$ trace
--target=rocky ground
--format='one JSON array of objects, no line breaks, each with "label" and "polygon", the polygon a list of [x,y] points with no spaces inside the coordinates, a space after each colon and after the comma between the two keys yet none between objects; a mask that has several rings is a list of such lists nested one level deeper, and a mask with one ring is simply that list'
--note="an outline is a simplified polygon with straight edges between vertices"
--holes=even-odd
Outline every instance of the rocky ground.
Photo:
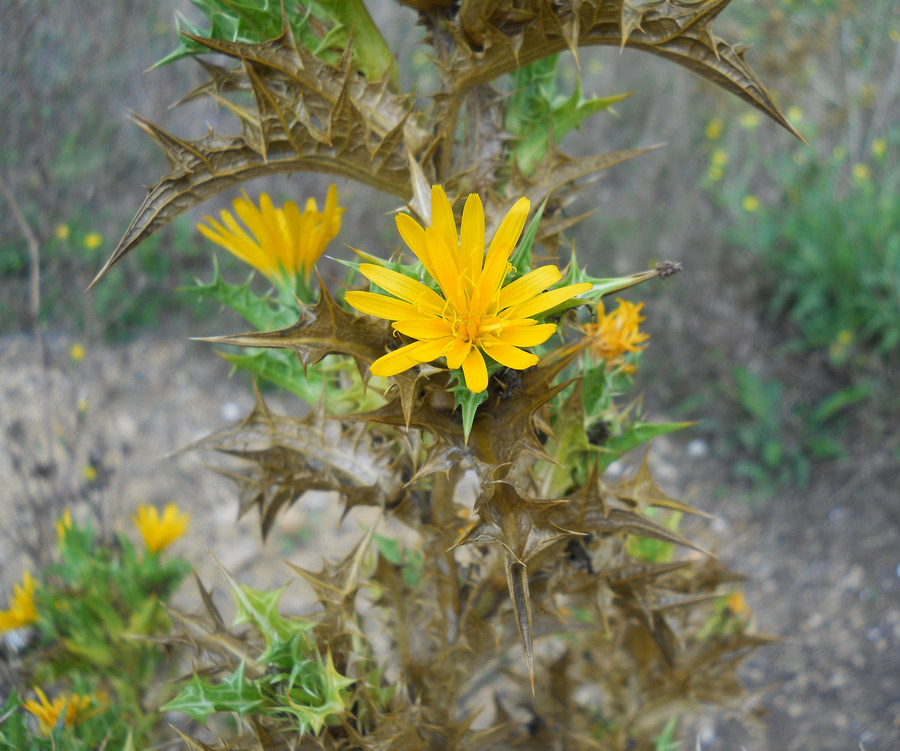
[{"label": "rocky ground", "polygon": [[[699,440],[655,444],[653,459],[664,487],[718,516],[706,533],[718,540],[715,552],[731,567],[747,574],[746,593],[760,631],[782,636],[782,642],[753,656],[743,668],[747,686],[758,692],[759,732],[737,718],[700,712],[683,748],[734,749],[891,751],[900,748],[900,527],[897,464],[888,449],[868,451],[842,465],[819,469],[806,492],[789,491],[763,503],[748,504],[737,492],[725,493],[727,471]],[[16,553],[15,533],[37,517],[26,503],[27,487],[32,505],[47,488],[56,487],[54,499],[76,505],[103,500],[107,524],[133,534],[129,519],[137,504],[175,502],[191,510],[193,532],[177,544],[207,582],[217,581],[216,559],[241,580],[259,586],[285,583],[293,577],[281,559],[316,568],[321,557],[357,538],[359,518],[337,527],[334,511],[309,498],[290,511],[278,531],[262,546],[255,518],[235,522],[236,504],[229,484],[206,469],[197,454],[168,455],[245,414],[252,405],[247,382],[241,375],[228,380],[229,367],[204,344],[187,341],[187,333],[173,324],[168,331],[117,347],[89,346],[83,362],[71,360],[72,340],[61,337],[48,341],[49,369],[40,368],[27,337],[0,338],[0,428],[10,450],[0,453],[0,509],[4,521],[0,538],[0,586],[5,593],[20,576],[22,562]],[[53,434],[56,480],[29,477],[28,465],[45,457],[42,436]],[[310,606],[298,582],[289,591],[298,610]],[[88,483],[83,470],[89,463],[98,470],[96,479]],[[286,399],[280,409],[297,409]]]}]

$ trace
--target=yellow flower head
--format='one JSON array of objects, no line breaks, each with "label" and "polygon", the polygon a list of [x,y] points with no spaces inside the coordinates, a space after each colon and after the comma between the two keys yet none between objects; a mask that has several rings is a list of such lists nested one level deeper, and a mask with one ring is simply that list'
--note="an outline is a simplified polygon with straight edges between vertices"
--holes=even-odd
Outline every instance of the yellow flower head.
[{"label": "yellow flower head", "polygon": [[92,232],[85,235],[83,239],[83,244],[86,249],[93,250],[99,247],[103,242],[103,238],[102,234],[96,232]]},{"label": "yellow flower head", "polygon": [[57,239],[61,240],[65,240],[69,238],[70,234],[70,229],[67,224],[58,225],[54,231],[54,235]]},{"label": "yellow flower head", "polygon": [[741,202],[741,205],[744,210],[750,213],[757,211],[760,206],[760,201],[756,196],[751,194],[744,197]]},{"label": "yellow flower head", "polygon": [[584,328],[585,335],[591,339],[590,350],[594,357],[605,361],[613,366],[622,364],[625,353],[643,350],[649,334],[639,332],[639,324],[646,319],[641,313],[644,303],[636,304],[617,298],[618,308],[607,315],[601,302],[597,307],[597,319],[595,323],[587,324]]},{"label": "yellow flower head", "polygon": [[705,131],[706,137],[710,140],[717,140],[722,134],[724,123],[721,117],[713,117],[707,124]]},{"label": "yellow flower head", "polygon": [[14,584],[14,593],[8,609],[0,612],[0,633],[9,630],[17,629],[35,622],[38,616],[34,601],[34,595],[36,583],[29,573],[25,571],[22,584]]},{"label": "yellow flower head", "polygon": [[246,193],[232,202],[235,212],[247,227],[249,233],[239,225],[232,214],[225,210],[221,211],[222,224],[208,216],[204,219],[209,225],[199,224],[198,228],[204,236],[221,246],[271,279],[285,275],[295,278],[302,270],[308,283],[313,268],[328,244],[339,232],[344,208],[338,206],[337,187],[333,183],[328,190],[323,212],[319,212],[315,199],[309,198],[302,214],[295,202],[289,201],[281,208],[275,208],[267,193],[261,194],[259,208],[253,205]]},{"label": "yellow flower head", "polygon": [[50,703],[41,688],[34,687],[34,691],[38,696],[40,701],[29,699],[23,703],[24,708],[38,719],[41,732],[48,736],[50,735],[64,713],[64,726],[72,727],[85,718],[86,711],[94,701],[89,695],[67,694],[61,694]]},{"label": "yellow flower head", "polygon": [[488,375],[483,354],[507,367],[519,370],[534,366],[539,357],[520,348],[540,345],[556,332],[556,324],[540,324],[534,317],[591,288],[589,283],[575,284],[544,292],[563,277],[556,266],[542,266],[503,286],[504,279],[512,269],[508,260],[519,239],[531,204],[525,197],[518,200],[503,219],[485,255],[485,221],[481,199],[470,193],[464,207],[459,235],[450,203],[442,187],[436,184],[431,193],[432,226],[423,228],[409,215],[400,214],[395,221],[403,239],[422,264],[427,274],[437,282],[441,293],[398,272],[367,263],[360,264],[359,273],[394,297],[370,292],[354,291],[346,293],[345,300],[360,312],[393,321],[394,330],[416,341],[378,358],[370,367],[373,375],[390,376],[444,356],[450,369],[462,368],[467,388],[476,394],[487,389]]},{"label": "yellow flower head", "polygon": [[140,506],[135,516],[134,521],[140,532],[149,551],[156,554],[166,548],[186,532],[191,516],[185,512],[180,512],[175,503],[170,503],[165,508],[161,518],[156,507],[149,505]]},{"label": "yellow flower head", "polygon": [[83,361],[85,357],[86,353],[84,346],[79,342],[75,342],[70,349],[70,357],[72,361],[77,363]]},{"label": "yellow flower head", "polygon": [[861,183],[868,182],[871,178],[871,170],[866,164],[858,163],[853,166],[852,171],[853,177],[856,182]]}]

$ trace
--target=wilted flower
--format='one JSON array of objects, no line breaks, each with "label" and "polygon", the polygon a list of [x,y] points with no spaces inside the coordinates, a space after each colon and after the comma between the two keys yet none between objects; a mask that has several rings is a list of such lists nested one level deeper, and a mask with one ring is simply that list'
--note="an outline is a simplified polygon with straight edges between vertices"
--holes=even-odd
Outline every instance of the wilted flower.
[{"label": "wilted flower", "polygon": [[541,324],[534,317],[591,288],[589,283],[575,284],[544,292],[563,277],[557,266],[546,266],[535,269],[502,287],[504,280],[512,268],[508,260],[519,239],[530,207],[528,199],[520,198],[503,219],[485,256],[485,224],[482,202],[476,194],[470,194],[464,207],[459,237],[450,203],[442,187],[436,184],[431,192],[432,226],[424,228],[408,215],[399,214],[396,221],[401,236],[440,288],[441,294],[401,273],[363,262],[359,268],[361,274],[394,297],[370,292],[353,291],[346,293],[346,301],[361,312],[392,321],[394,330],[417,341],[378,358],[370,367],[373,375],[390,376],[444,356],[450,369],[462,368],[467,388],[475,394],[485,390],[489,379],[483,353],[507,368],[522,370],[534,365],[539,357],[520,348],[540,345],[556,332],[556,324]]},{"label": "wilted flower", "polygon": [[40,688],[34,686],[34,690],[40,701],[30,699],[23,702],[23,707],[38,719],[41,732],[48,736],[64,714],[64,726],[72,727],[83,719],[86,711],[93,702],[91,695],[59,694],[51,703]]},{"label": "wilted flower", "polygon": [[319,212],[315,199],[309,198],[302,214],[294,201],[288,201],[280,208],[275,208],[267,193],[261,194],[259,208],[253,205],[246,193],[233,201],[234,211],[247,227],[249,233],[239,225],[232,214],[225,210],[221,211],[222,224],[208,216],[204,219],[209,225],[199,224],[198,228],[204,236],[221,246],[271,279],[284,275],[295,278],[302,270],[308,282],[313,268],[328,244],[339,232],[344,208],[338,206],[338,195],[336,187],[333,183],[328,190],[323,212]]},{"label": "wilted flower", "polygon": [[35,622],[38,616],[34,601],[34,595],[36,584],[29,572],[25,571],[21,585],[14,585],[14,593],[8,609],[0,612],[0,632],[17,629]]},{"label": "wilted flower", "polygon": [[175,503],[170,503],[165,508],[161,518],[156,507],[151,505],[143,505],[138,508],[134,521],[140,532],[149,551],[156,554],[166,548],[186,532],[191,516],[185,512],[180,512]]},{"label": "wilted flower", "polygon": [[636,304],[617,298],[618,308],[611,313],[607,314],[601,302],[597,306],[597,321],[583,327],[585,335],[591,339],[590,350],[594,357],[605,361],[612,366],[621,365],[626,353],[639,351],[646,347],[643,343],[649,338],[648,334],[639,331],[639,324],[646,319],[640,313],[645,303]]}]

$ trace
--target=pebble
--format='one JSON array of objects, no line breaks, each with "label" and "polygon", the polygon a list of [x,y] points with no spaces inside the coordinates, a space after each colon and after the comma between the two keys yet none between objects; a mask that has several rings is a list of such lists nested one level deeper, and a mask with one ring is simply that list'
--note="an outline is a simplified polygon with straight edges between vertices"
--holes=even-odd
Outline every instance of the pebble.
[{"label": "pebble", "polygon": [[227,401],[222,404],[220,410],[220,416],[224,421],[231,422],[237,421],[241,416],[241,410],[238,404],[233,401]]},{"label": "pebble", "polygon": [[839,525],[847,519],[848,513],[845,509],[840,506],[836,506],[828,513],[828,518],[831,523],[835,525]]},{"label": "pebble", "polygon": [[687,446],[687,452],[690,457],[696,459],[705,458],[709,453],[709,445],[704,441],[700,439],[692,439]]},{"label": "pebble", "polygon": [[863,588],[864,580],[864,570],[862,566],[858,565],[854,565],[849,572],[842,577],[842,583],[847,590],[857,591]]}]

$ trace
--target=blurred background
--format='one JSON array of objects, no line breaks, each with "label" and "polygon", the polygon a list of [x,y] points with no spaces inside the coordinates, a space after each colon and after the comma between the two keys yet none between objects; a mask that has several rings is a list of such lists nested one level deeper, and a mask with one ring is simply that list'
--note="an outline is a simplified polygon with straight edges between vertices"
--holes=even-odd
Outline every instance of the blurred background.
[{"label": "blurred background", "polygon": [[[695,728],[702,748],[893,749],[900,747],[900,7],[895,0],[735,0],[715,24],[720,37],[749,44],[746,57],[807,143],[800,142],[734,97],[666,61],[628,50],[581,49],[578,58],[585,95],[635,94],[567,136],[562,148],[573,155],[661,144],[665,147],[601,173],[566,211],[594,213],[567,234],[581,261],[601,277],[636,272],[667,258],[685,265],[676,278],[629,290],[628,299],[644,301],[650,342],[637,377],[650,418],[696,420],[697,426],[653,447],[669,488],[718,516],[710,532],[716,554],[748,577],[747,596],[761,630],[783,635],[783,644],[749,658],[747,684],[759,691],[756,730],[744,718],[706,717]],[[231,203],[237,189],[176,220],[119,265],[90,293],[83,292],[124,231],[147,188],[165,173],[164,156],[127,117],[131,110],[184,138],[235,125],[208,103],[169,107],[204,78],[191,60],[150,69],[177,45],[172,16],[196,12],[187,0],[7,0],[0,10],[0,425],[7,449],[0,458],[0,590],[8,592],[21,567],[19,552],[39,546],[41,536],[26,527],[38,508],[53,516],[72,499],[103,507],[110,526],[140,502],[183,499],[207,511],[204,544],[215,550],[226,538],[237,565],[252,569],[260,545],[252,522],[233,529],[234,500],[196,461],[158,459],[243,414],[250,405],[249,386],[205,345],[185,341],[190,336],[233,333],[240,324],[179,290],[212,275],[212,246],[195,230],[198,220]],[[345,224],[329,255],[350,257],[346,244],[382,255],[399,244],[386,213],[400,206],[363,186],[339,181]],[[374,18],[397,52],[406,83],[425,98],[434,88],[414,11],[381,0],[370,3]],[[324,199],[328,178],[303,174],[246,185],[252,196],[264,189],[280,200]],[[309,510],[287,532],[286,550],[307,544],[316,513]],[[570,55],[561,57],[559,90],[571,92],[578,70]],[[224,254],[217,259],[225,278],[238,282],[247,271]]]}]

